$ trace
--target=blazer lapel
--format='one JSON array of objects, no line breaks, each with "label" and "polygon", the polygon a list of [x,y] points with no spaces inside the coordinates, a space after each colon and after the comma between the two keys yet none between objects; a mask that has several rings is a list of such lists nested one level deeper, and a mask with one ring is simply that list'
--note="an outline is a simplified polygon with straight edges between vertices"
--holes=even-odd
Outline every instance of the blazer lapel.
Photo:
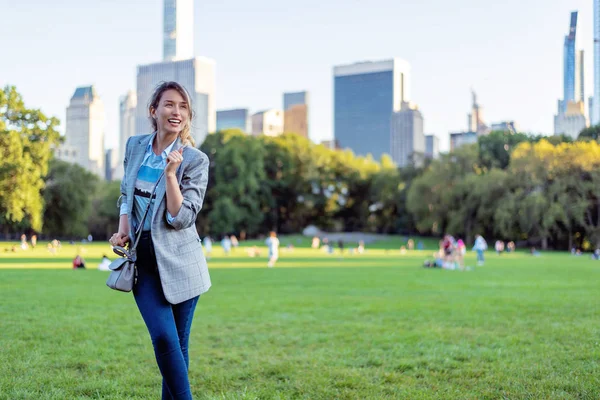
[{"label": "blazer lapel", "polygon": [[[152,217],[151,221],[154,221],[161,203],[165,197],[166,189],[166,176],[163,175],[160,182],[159,181],[156,190],[156,195],[153,209],[152,213]],[[181,146],[181,142],[178,136],[173,146],[171,151],[178,150]]]},{"label": "blazer lapel", "polygon": [[134,198],[134,193],[135,185],[138,173],[144,158],[146,148],[150,140],[154,136],[150,135],[146,135],[138,140],[136,146],[132,150],[130,165],[133,167],[129,169],[129,174],[126,178],[128,183],[128,191],[127,196],[129,213],[131,214],[133,210]]}]

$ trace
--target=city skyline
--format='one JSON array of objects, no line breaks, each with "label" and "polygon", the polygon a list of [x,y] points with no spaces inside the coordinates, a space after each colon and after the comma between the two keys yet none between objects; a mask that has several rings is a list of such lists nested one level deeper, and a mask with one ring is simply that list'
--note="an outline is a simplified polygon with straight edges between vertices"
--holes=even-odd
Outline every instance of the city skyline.
[{"label": "city skyline", "polygon": [[[316,143],[333,137],[333,98],[331,68],[336,65],[395,57],[406,59],[412,66],[412,98],[427,117],[427,132],[437,134],[442,150],[448,150],[448,132],[463,130],[465,113],[470,103],[469,88],[474,87],[486,109],[486,121],[516,120],[523,131],[552,134],[552,117],[557,99],[562,97],[561,47],[570,12],[578,10],[577,48],[593,55],[593,1],[534,1],[523,4],[510,0],[502,4],[482,5],[476,1],[460,0],[451,4],[438,1],[426,1],[419,5],[378,1],[368,5],[344,7],[344,18],[337,14],[343,3],[334,1],[324,6],[318,17],[308,13],[310,3],[298,8],[295,13],[273,1],[256,1],[252,5],[233,0],[218,4],[195,2],[194,54],[215,59],[217,75],[216,109],[247,108],[251,111],[279,107],[282,92],[305,90],[311,92],[310,137]],[[107,147],[114,147],[118,139],[119,97],[135,86],[136,65],[154,62],[162,58],[162,1],[122,2],[118,14],[109,4],[90,7],[71,0],[66,0],[63,8],[37,1],[3,7],[6,19],[5,30],[19,32],[9,44],[7,52],[19,63],[0,65],[0,85],[14,84],[23,95],[27,104],[61,120],[61,133],[65,130],[65,110],[74,87],[94,84],[105,104],[107,115]],[[246,45],[260,39],[287,45],[276,52]],[[586,57],[586,98],[591,95],[593,57]],[[290,23],[289,14],[310,16],[300,26]],[[49,32],[45,30],[48,18],[70,23],[60,25]],[[44,63],[45,74],[39,74],[40,60],[51,60]],[[544,10],[544,23],[530,22],[539,20],[541,6]],[[272,21],[270,25],[256,23],[255,18]],[[89,23],[92,12],[99,23]],[[111,18],[110,32],[103,22]],[[242,33],[229,32],[231,24]],[[37,13],[30,13],[32,2]],[[501,29],[508,23],[512,29]],[[34,44],[37,52],[29,51]]]}]

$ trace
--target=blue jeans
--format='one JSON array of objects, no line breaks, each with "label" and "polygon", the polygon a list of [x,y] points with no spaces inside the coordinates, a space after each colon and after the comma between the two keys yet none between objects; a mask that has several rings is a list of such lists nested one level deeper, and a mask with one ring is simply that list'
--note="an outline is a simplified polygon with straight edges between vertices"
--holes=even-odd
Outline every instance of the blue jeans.
[{"label": "blue jeans", "polygon": [[188,375],[189,360],[188,353],[188,343],[194,312],[199,296],[179,304],[173,305],[166,300],[162,288],[150,234],[144,233],[137,247],[137,263],[138,277],[133,292],[136,303],[149,332],[153,345],[157,363],[163,378],[162,385],[162,400],[187,400],[192,399],[191,390]]},{"label": "blue jeans", "polygon": [[477,262],[480,263],[484,263],[484,254],[483,250],[476,250],[477,256]]}]

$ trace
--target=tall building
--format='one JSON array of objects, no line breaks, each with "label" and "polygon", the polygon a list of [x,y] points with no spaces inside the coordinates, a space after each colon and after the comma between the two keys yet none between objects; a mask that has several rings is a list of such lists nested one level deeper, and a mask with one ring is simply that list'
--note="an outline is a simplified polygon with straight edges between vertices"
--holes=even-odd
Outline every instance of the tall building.
[{"label": "tall building", "polygon": [[600,0],[594,0],[593,21],[594,42],[593,43],[594,58],[593,75],[593,84],[594,84],[592,105],[590,108],[590,114],[591,122],[594,126],[600,123]]},{"label": "tall building", "polygon": [[192,58],[194,54],[193,47],[194,24],[193,19],[194,14],[193,7],[193,0],[164,0],[163,21],[163,59],[166,61],[173,61]]},{"label": "tall building", "polygon": [[105,153],[105,178],[107,181],[111,181],[115,179],[114,174],[115,169],[114,168],[114,156],[115,154],[114,149],[107,149]]},{"label": "tall building", "polygon": [[479,105],[477,101],[477,97],[476,93],[472,90],[472,107],[471,112],[468,116],[468,132],[476,132],[480,136],[489,133],[489,129],[483,120],[483,108]]},{"label": "tall building", "polygon": [[584,50],[578,50],[576,54],[576,59],[575,90],[575,102],[581,102],[585,103],[585,91],[584,68]]},{"label": "tall building", "polygon": [[504,132],[513,133],[511,134],[517,133],[517,126],[515,122],[513,121],[503,121],[496,123],[492,123],[491,127],[491,131],[500,131]]},{"label": "tall building", "polygon": [[221,131],[229,129],[238,129],[246,133],[251,133],[252,126],[251,123],[251,117],[248,109],[232,109],[228,110],[223,110],[217,111],[216,116],[217,119],[216,124],[216,130]]},{"label": "tall building", "polygon": [[341,148],[338,141],[333,139],[334,140],[329,139],[331,140],[322,140],[320,144],[329,149],[333,150],[337,150],[341,149]]},{"label": "tall building", "polygon": [[282,110],[275,109],[271,109],[255,113],[252,117],[252,134],[256,135],[277,136],[283,133],[284,123],[284,115]]},{"label": "tall building", "polygon": [[105,159],[104,142],[105,114],[104,105],[93,86],[76,88],[66,112],[65,144],[57,150],[56,155],[60,159],[78,164],[87,170],[103,178],[105,177]]},{"label": "tall building", "polygon": [[335,66],[333,70],[334,80],[334,139],[338,141],[342,148],[349,148],[357,155],[371,154],[374,158],[379,159],[383,153],[391,153],[390,140],[392,113],[400,110],[402,102],[408,102],[410,98],[410,65],[405,61],[398,58],[388,60],[363,62],[346,65]]},{"label": "tall building", "polygon": [[554,135],[566,135],[576,140],[580,132],[587,127],[587,119],[585,115],[583,102],[568,102],[566,111],[564,113],[560,112],[554,117]]},{"label": "tall building", "polygon": [[212,59],[193,56],[193,0],[164,0],[163,31],[163,62],[137,66],[137,98],[136,119],[135,124],[136,134],[144,134],[152,132],[152,128],[149,122],[147,105],[154,90],[162,81],[176,81],[184,86],[190,95],[195,115],[192,125],[191,133],[198,147],[203,142],[207,134],[216,130],[215,90],[215,63]]},{"label": "tall building", "polygon": [[557,113],[554,117],[554,135],[567,135],[573,138],[577,138],[581,130],[587,127],[588,121],[585,114],[584,89],[584,72],[583,59],[584,55],[583,51],[576,52],[575,48],[576,42],[577,16],[579,14],[575,11],[571,13],[569,32],[565,37],[564,48],[564,69],[563,84],[564,88],[563,99],[558,101]]},{"label": "tall building", "polygon": [[420,165],[426,151],[425,137],[423,130],[423,117],[417,107],[406,102],[402,102],[401,109],[393,113],[391,119],[391,141],[390,145],[391,149],[391,156],[394,162],[400,167],[404,167],[411,164]]},{"label": "tall building", "polygon": [[137,96],[138,102],[136,110],[136,120],[135,124],[136,134],[144,134],[153,132],[148,117],[148,103],[155,88],[163,81],[176,81],[184,86],[190,95],[193,105],[194,117],[191,131],[197,147],[203,142],[208,133],[214,132],[216,128],[215,89],[215,63],[212,59],[201,57],[196,57],[191,59],[175,61],[170,61],[138,66],[137,73]]},{"label": "tall building", "polygon": [[122,179],[124,175],[123,164],[127,140],[132,136],[135,135],[135,119],[137,103],[137,99],[136,94],[132,91],[128,91],[128,93],[120,98],[119,113],[119,123],[120,121],[118,155],[113,152],[112,157],[116,165],[113,174],[113,179],[118,180]]},{"label": "tall building", "polygon": [[302,92],[284,93],[283,99],[284,101],[284,132],[295,133],[307,138],[309,137],[308,126],[308,92]]},{"label": "tall building", "polygon": [[432,159],[437,159],[439,156],[439,139],[436,135],[432,134],[425,136],[425,157]]},{"label": "tall building", "polygon": [[288,92],[283,94],[284,110],[286,110],[296,105],[308,105],[308,94],[305,90],[300,92]]},{"label": "tall building", "polygon": [[450,133],[450,150],[451,152],[455,150],[464,145],[477,143],[478,137],[477,132],[456,132],[454,133]]},{"label": "tall building", "polygon": [[566,112],[567,103],[577,101],[575,97],[576,87],[576,54],[575,47],[576,37],[577,21],[578,11],[571,12],[569,32],[565,37],[564,46],[564,69],[563,102],[562,104],[563,108],[562,112]]}]

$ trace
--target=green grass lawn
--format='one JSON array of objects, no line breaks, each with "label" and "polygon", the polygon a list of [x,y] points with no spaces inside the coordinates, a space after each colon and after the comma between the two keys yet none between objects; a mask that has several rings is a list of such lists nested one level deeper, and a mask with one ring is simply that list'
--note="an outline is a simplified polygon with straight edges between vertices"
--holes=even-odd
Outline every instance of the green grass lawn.
[{"label": "green grass lawn", "polygon": [[[266,269],[265,248],[261,258],[249,258],[242,247],[226,258],[217,248],[209,264],[214,287],[199,301],[190,343],[190,377],[196,399],[600,399],[600,262],[588,258],[548,252],[537,258],[524,253],[497,256],[489,252],[486,265],[467,272],[422,269],[420,265],[432,250],[400,255],[401,238],[388,240],[389,251],[381,244],[370,246],[364,255],[329,255],[307,248],[308,242],[286,237],[296,247],[291,251],[282,250],[276,269]],[[43,244],[34,251],[3,252],[8,245],[0,242],[0,399],[160,399],[160,378],[149,337],[131,295],[112,291],[104,285],[108,273],[95,270],[70,270],[72,258],[80,251],[92,269],[110,249],[105,243],[79,246],[64,244],[57,255],[50,255]],[[475,264],[471,254],[466,263]]]}]

